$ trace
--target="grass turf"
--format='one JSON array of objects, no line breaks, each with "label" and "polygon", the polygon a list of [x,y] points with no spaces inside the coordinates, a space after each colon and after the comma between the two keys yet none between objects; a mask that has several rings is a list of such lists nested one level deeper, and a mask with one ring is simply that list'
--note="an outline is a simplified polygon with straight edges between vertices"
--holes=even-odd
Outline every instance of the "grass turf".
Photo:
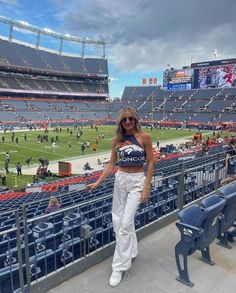
[{"label": "grass turf", "polygon": [[[6,151],[10,154],[10,172],[7,176],[7,188],[12,189],[15,187],[23,187],[28,183],[32,182],[32,176],[24,175],[24,167],[28,158],[32,157],[30,165],[39,165],[39,158],[47,159],[50,161],[58,161],[63,159],[82,156],[81,146],[83,142],[90,141],[90,148],[85,150],[86,155],[93,153],[92,146],[95,142],[98,135],[104,134],[104,139],[101,138],[97,146],[97,153],[104,151],[109,151],[111,148],[111,140],[114,135],[115,127],[113,126],[99,126],[97,131],[89,126],[82,128],[83,134],[78,140],[76,136],[79,130],[72,127],[69,128],[69,132],[67,132],[67,128],[62,128],[62,132],[56,133],[53,129],[48,131],[48,142],[39,143],[37,138],[38,134],[43,134],[44,130],[21,132],[15,132],[15,138],[13,143],[11,138],[12,133],[7,131],[6,135],[2,133],[0,137],[0,165],[3,170]],[[182,138],[191,139],[192,136],[196,131],[168,129],[152,129],[143,127],[143,130],[150,133],[154,144],[158,140],[161,142]],[[19,175],[16,182],[16,165],[18,161],[23,165],[22,176]],[[55,139],[58,134],[58,143],[57,141],[54,153],[53,150],[51,140],[52,136]],[[70,141],[72,145],[71,149],[69,148],[68,143]],[[3,134],[5,137],[5,142],[2,141]],[[18,139],[18,144],[16,144],[16,136]],[[26,141],[24,137],[25,133],[27,137]],[[70,131],[74,132],[71,135]]]}]

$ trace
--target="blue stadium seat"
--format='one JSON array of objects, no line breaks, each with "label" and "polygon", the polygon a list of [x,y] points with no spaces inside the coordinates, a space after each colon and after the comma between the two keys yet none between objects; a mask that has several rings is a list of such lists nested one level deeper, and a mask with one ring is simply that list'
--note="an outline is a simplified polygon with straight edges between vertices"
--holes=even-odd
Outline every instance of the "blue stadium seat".
[{"label": "blue stadium seat", "polygon": [[235,192],[236,192],[236,182],[234,182],[230,184],[223,187],[219,189],[220,195],[227,196]]},{"label": "blue stadium seat", "polygon": [[55,270],[55,253],[53,250],[49,249],[41,252],[34,254],[36,255],[31,256],[29,260],[30,264],[30,271],[31,281],[42,277],[47,275]]},{"label": "blue stadium seat", "polygon": [[46,235],[52,234],[54,230],[54,225],[52,223],[48,222],[42,222],[40,223],[33,228],[33,236],[36,238],[40,238],[45,236]]},{"label": "blue stadium seat", "polygon": [[[236,219],[236,185],[234,184],[231,184],[232,186],[228,188],[228,192],[232,189],[233,185],[234,185],[234,190],[233,192],[226,195],[221,195],[221,197],[214,195],[202,201],[202,205],[206,208],[211,206],[218,202],[223,198],[225,199],[226,203],[222,211],[222,216],[220,217],[219,226],[218,237],[220,241],[217,244],[227,248],[232,248],[228,243],[228,238],[232,240],[236,236],[236,232],[235,230],[231,231],[227,231],[234,225],[234,223]],[[227,193],[227,189],[225,187],[224,189],[225,193]]]},{"label": "blue stadium seat", "polygon": [[[179,274],[179,275],[176,279],[186,285],[191,287],[195,284],[190,281],[188,271],[187,263],[187,259],[188,255],[192,255],[196,250],[200,250],[202,255],[201,260],[209,264],[214,265],[214,262],[211,261],[210,255],[209,246],[214,240],[218,236],[219,222],[219,217],[222,210],[225,205],[225,200],[221,199],[220,201],[206,208],[202,208],[195,204],[191,206],[184,209],[178,213],[178,217],[180,221],[176,224],[181,234],[181,239],[175,247],[175,252],[176,262]],[[183,263],[180,261],[183,260]]]},{"label": "blue stadium seat", "polygon": [[14,264],[11,266],[0,269],[0,292],[3,293],[8,293],[12,292],[16,289],[20,287],[19,274],[19,264],[17,263],[18,264]]},{"label": "blue stadium seat", "polygon": [[228,174],[231,175],[235,175],[236,173],[236,159],[234,156],[233,158],[229,158],[228,163]]},{"label": "blue stadium seat", "polygon": [[81,224],[82,220],[84,220],[83,216],[81,212],[74,212],[67,214],[63,219],[63,225],[67,227],[79,224]]},{"label": "blue stadium seat", "polygon": [[77,259],[81,256],[82,250],[82,242],[80,238],[81,237],[76,237],[73,239],[71,239],[60,244],[58,249],[56,250],[57,260],[57,268],[58,268],[67,264],[76,259]]}]

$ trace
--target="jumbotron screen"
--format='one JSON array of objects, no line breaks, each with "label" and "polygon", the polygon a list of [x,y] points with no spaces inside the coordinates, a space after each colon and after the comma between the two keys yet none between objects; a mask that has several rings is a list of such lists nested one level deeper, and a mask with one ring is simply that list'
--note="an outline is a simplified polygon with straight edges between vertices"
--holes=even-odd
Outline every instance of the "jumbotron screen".
[{"label": "jumbotron screen", "polygon": [[190,66],[194,69],[194,77],[193,88],[213,88],[236,87],[236,59],[227,59],[225,60],[219,60],[207,62],[198,63],[194,63]]},{"label": "jumbotron screen", "polygon": [[194,69],[181,69],[177,70],[167,69],[168,70],[164,71],[163,78],[163,87],[170,90],[175,89],[183,90],[184,89],[190,89],[192,88],[193,70]]}]

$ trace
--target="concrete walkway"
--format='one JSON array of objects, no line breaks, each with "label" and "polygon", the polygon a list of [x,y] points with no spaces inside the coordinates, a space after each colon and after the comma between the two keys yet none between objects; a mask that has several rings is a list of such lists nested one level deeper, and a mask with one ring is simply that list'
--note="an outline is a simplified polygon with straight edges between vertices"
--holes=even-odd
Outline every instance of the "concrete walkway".
[{"label": "concrete walkway", "polygon": [[103,293],[117,292],[122,293],[179,293],[234,293],[236,292],[236,242],[232,243],[233,249],[227,249],[213,243],[210,248],[212,260],[216,262],[215,266],[211,266],[199,260],[200,252],[196,252],[191,256],[188,257],[188,263],[190,280],[196,284],[192,289],[175,280],[177,273],[174,250],[176,244],[180,238],[180,234],[175,224],[171,224],[143,239],[139,243],[139,255],[134,261],[132,267],[118,287],[112,288],[107,284],[110,276],[112,259],[111,257],[88,270],[55,288],[47,292],[50,293],[68,293],[75,292],[92,293],[96,292]]}]

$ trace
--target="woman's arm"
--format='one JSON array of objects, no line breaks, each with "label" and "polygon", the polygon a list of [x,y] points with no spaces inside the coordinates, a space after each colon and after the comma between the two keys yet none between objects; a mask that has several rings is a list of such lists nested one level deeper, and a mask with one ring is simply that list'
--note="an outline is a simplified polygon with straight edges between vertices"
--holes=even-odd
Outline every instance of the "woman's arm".
[{"label": "woman's arm", "polygon": [[114,137],[112,143],[112,149],[110,161],[97,181],[93,183],[87,185],[87,188],[91,189],[91,190],[99,186],[111,173],[116,164],[117,160],[117,150],[116,152],[117,139],[118,138]]},{"label": "woman's arm", "polygon": [[145,150],[146,151],[147,165],[146,179],[144,187],[142,193],[141,198],[141,202],[145,202],[148,201],[149,197],[151,182],[153,174],[153,149],[151,137],[149,134],[145,133],[142,134],[143,138]]}]

